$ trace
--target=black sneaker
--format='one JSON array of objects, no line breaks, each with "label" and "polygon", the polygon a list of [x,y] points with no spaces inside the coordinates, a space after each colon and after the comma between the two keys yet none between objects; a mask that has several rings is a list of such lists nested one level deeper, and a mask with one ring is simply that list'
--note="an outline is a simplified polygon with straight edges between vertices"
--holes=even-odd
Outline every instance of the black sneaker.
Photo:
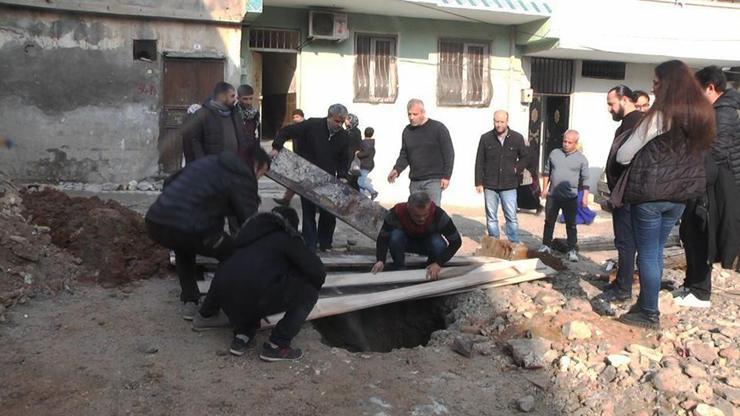
[{"label": "black sneaker", "polygon": [[237,356],[241,356],[245,354],[248,349],[254,345],[254,338],[250,338],[245,335],[239,335],[233,337],[229,352],[233,355]]},{"label": "black sneaker", "polygon": [[658,314],[648,314],[633,307],[626,313],[619,317],[619,321],[625,324],[642,328],[660,330],[660,320]]},{"label": "black sneaker", "polygon": [[300,349],[288,347],[283,348],[279,347],[274,347],[269,343],[267,342],[263,344],[262,351],[259,358],[267,362],[290,361],[295,361],[299,360],[303,357],[303,353]]},{"label": "black sneaker", "polygon": [[600,294],[595,297],[598,299],[606,302],[613,303],[622,303],[631,300],[631,293],[620,289],[614,285],[613,285]]},{"label": "black sneaker", "polygon": [[288,200],[280,198],[272,198],[274,202],[281,206],[290,206],[290,200]]}]

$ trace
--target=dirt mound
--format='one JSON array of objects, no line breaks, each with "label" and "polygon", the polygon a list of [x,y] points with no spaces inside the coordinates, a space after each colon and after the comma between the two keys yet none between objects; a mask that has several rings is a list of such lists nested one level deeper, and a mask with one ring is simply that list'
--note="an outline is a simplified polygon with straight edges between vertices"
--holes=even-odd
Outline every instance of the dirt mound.
[{"label": "dirt mound", "polygon": [[168,252],[148,238],[143,218],[135,212],[114,201],[103,201],[96,197],[89,198],[71,197],[62,192],[49,188],[36,192],[24,192],[22,196],[25,216],[34,224],[50,228],[51,241],[57,246],[66,250],[78,257],[87,268],[97,270],[91,276],[94,280],[106,285],[113,285],[151,277],[167,268]]},{"label": "dirt mound", "polygon": [[65,288],[70,281],[86,273],[85,269],[80,264],[80,260],[52,244],[48,228],[35,226],[26,222],[21,215],[21,199],[16,186],[0,171],[0,245],[0,321],[2,321],[4,309],[18,303],[23,303],[29,298],[41,294],[53,294]]}]

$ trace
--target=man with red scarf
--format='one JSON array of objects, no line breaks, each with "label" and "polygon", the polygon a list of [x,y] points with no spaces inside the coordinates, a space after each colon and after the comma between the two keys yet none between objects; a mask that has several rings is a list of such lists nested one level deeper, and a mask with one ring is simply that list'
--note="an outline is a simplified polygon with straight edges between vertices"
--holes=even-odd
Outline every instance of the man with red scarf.
[{"label": "man with red scarf", "polygon": [[387,214],[377,239],[377,261],[372,269],[373,273],[381,272],[385,267],[386,258],[389,250],[393,261],[394,270],[405,270],[405,253],[409,252],[428,256],[427,265],[427,280],[437,280],[442,266],[453,257],[462,244],[461,236],[451,219],[444,210],[434,204],[426,192],[415,192],[410,195],[407,202],[396,204]]}]

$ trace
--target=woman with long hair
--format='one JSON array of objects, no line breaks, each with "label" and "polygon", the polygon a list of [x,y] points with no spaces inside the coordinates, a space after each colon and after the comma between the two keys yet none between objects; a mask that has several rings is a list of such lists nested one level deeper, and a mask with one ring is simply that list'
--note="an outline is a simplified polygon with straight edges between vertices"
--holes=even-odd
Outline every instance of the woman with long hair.
[{"label": "woman with long hair", "polygon": [[705,155],[713,140],[715,133],[714,111],[704,96],[701,88],[687,65],[679,60],[671,60],[656,66],[653,84],[655,102],[617,153],[617,162],[629,166],[620,179],[613,200],[619,206],[623,202],[631,204],[632,224],[637,251],[640,276],[640,293],[637,303],[619,320],[630,325],[654,329],[660,328],[658,298],[663,268],[663,249],[668,236],[682,214],[686,201],[701,196],[706,188]]}]

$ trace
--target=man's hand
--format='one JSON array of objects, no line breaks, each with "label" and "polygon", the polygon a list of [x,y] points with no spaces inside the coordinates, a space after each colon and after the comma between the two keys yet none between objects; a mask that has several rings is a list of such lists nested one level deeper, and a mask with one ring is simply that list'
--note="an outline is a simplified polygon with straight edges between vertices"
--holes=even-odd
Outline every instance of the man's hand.
[{"label": "man's hand", "polygon": [[588,196],[588,195],[589,194],[585,193],[581,202],[582,202],[582,207],[587,208],[589,203]]},{"label": "man's hand", "polygon": [[392,169],[387,178],[387,179],[389,183],[394,183],[397,178],[398,178],[399,174],[395,169]]},{"label": "man's hand", "polygon": [[448,188],[450,180],[448,179],[444,179],[444,177],[441,181],[440,186],[442,190],[444,190]]},{"label": "man's hand", "polygon": [[541,198],[543,199],[547,199],[548,195],[548,190],[546,189],[541,192]]},{"label": "man's hand", "polygon": [[483,189],[484,190],[482,185],[480,185],[475,187],[477,193],[483,193]]},{"label": "man's hand", "polygon": [[376,274],[383,271],[384,267],[384,263],[381,261],[377,261],[373,266],[371,270],[371,273]]},{"label": "man's hand", "polygon": [[427,280],[438,280],[441,269],[441,267],[436,263],[431,263],[426,269],[426,276]]},{"label": "man's hand", "polygon": [[271,159],[276,157],[278,155],[279,151],[279,150],[273,148],[270,152],[269,155]]}]

